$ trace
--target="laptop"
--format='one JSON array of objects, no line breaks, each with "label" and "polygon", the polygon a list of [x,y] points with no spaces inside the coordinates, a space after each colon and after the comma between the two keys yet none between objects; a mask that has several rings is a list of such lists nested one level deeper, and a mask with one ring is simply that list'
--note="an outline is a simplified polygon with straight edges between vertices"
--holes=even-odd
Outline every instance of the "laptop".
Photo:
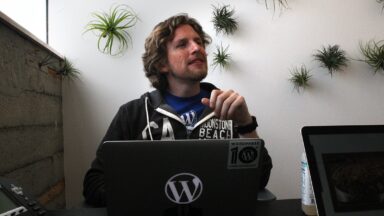
[{"label": "laptop", "polygon": [[361,125],[359,126],[307,126],[302,128],[302,134],[309,167],[319,216],[380,216],[384,215],[384,125]]},{"label": "laptop", "polygon": [[146,216],[150,215],[157,216],[197,216],[232,215],[243,216],[254,215],[258,192],[261,161],[261,152],[264,142],[260,139],[233,139],[229,140],[184,140],[162,141],[108,141],[103,144],[102,155],[105,161],[107,197],[107,210],[109,216]]}]

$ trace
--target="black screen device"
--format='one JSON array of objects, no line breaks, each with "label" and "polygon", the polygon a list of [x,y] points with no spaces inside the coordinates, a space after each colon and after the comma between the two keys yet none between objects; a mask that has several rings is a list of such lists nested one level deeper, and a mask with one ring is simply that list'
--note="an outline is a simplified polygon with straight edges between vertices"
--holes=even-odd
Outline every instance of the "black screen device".
[{"label": "black screen device", "polygon": [[302,128],[302,134],[316,200],[317,208],[319,216],[380,216],[384,215],[384,125],[332,125],[328,126],[306,126]]},{"label": "black screen device", "polygon": [[105,142],[102,147],[102,156],[105,162],[107,197],[107,210],[109,216],[147,216],[151,215],[162,216],[231,216],[235,215],[244,216],[251,216],[255,215],[262,163],[262,149],[265,143],[260,139],[195,140],[168,140],[148,141],[144,140],[134,141],[113,141]]}]

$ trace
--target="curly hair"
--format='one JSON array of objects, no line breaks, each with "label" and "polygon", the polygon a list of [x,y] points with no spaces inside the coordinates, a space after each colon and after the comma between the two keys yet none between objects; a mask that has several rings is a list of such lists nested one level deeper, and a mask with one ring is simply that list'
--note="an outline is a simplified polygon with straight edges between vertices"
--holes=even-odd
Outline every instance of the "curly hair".
[{"label": "curly hair", "polygon": [[210,36],[204,32],[200,24],[194,19],[190,17],[186,14],[180,14],[171,17],[160,23],[156,25],[150,34],[145,41],[145,51],[142,57],[146,77],[148,78],[152,86],[157,89],[162,91],[167,89],[168,85],[168,82],[165,74],[160,72],[160,67],[167,64],[167,42],[173,40],[175,31],[179,26],[187,24],[191,26],[195,30],[202,40],[205,46],[211,42]]}]

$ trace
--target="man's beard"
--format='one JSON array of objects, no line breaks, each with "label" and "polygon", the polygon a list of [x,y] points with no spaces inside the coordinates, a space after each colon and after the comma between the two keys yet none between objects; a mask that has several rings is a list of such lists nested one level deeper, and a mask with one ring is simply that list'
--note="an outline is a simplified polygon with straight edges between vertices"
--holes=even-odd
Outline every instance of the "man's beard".
[{"label": "man's beard", "polygon": [[182,77],[172,71],[170,72],[169,72],[171,76],[177,79],[187,81],[195,82],[199,82],[203,80],[207,75],[207,71],[201,72],[196,74],[194,73],[190,73],[186,75],[182,76]]}]

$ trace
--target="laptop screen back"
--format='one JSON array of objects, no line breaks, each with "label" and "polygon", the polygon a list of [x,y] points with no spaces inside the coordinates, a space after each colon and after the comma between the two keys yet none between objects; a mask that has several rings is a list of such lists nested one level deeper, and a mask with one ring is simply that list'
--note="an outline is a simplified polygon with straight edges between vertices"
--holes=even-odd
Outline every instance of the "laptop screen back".
[{"label": "laptop screen back", "polygon": [[384,126],[314,126],[302,128],[302,133],[316,199],[318,210],[320,216],[351,216],[358,215],[371,216],[384,215]]},{"label": "laptop screen back", "polygon": [[107,204],[108,216],[139,215],[179,216],[218,215],[253,215],[255,209],[259,184],[260,168],[260,153],[264,143],[259,139],[239,139],[237,140],[186,140],[164,141],[119,141],[107,142],[103,144],[102,150],[106,164]]}]

